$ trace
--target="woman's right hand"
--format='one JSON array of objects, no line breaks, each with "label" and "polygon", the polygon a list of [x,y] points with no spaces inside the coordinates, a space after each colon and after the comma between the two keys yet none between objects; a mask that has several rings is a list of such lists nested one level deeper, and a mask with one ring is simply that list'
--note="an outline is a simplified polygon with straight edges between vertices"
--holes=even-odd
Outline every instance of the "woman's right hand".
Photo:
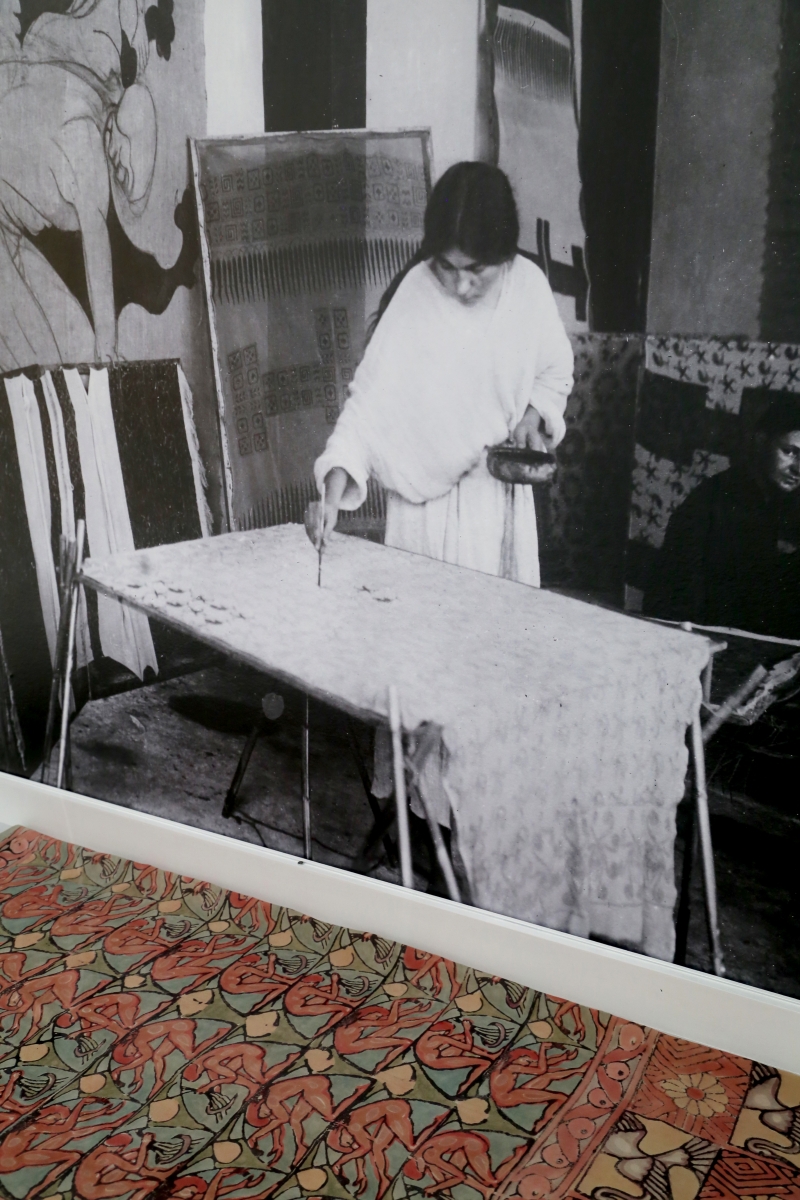
[{"label": "woman's right hand", "polygon": [[323,507],[322,501],[315,501],[308,505],[304,515],[304,523],[307,535],[317,551],[324,547],[330,535],[334,530],[338,519],[338,507],[327,501]]}]

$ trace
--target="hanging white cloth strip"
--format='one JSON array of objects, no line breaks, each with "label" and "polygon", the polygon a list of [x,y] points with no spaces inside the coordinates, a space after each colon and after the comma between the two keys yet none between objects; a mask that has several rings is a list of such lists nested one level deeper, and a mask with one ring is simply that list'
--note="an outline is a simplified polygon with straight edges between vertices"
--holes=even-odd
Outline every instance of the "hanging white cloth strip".
[{"label": "hanging white cloth strip", "polygon": [[52,513],[43,434],[38,405],[32,381],[21,375],[4,381],[12,418],[26,511],[47,642],[52,665],[54,664],[60,609],[59,596],[52,549]]},{"label": "hanging white cloth strip", "polygon": [[212,528],[212,519],[206,495],[207,478],[200,454],[198,437],[194,420],[193,396],[182,368],[178,364],[177,373],[188,449],[190,454],[198,514],[203,538],[211,536]]},{"label": "hanging white cloth strip", "polygon": [[[76,531],[73,491],[62,411],[50,372],[45,372],[40,380],[50,427],[61,513],[61,534],[70,541],[75,541]],[[90,639],[85,594],[80,590],[76,634],[76,661],[78,669],[85,666],[93,659]]]},{"label": "hanging white cloth strip", "polygon": [[[99,558],[135,549],[123,479],[109,392],[108,371],[104,369],[90,371],[88,394],[77,370],[64,370],[64,377],[75,416],[85,498],[87,535],[91,557]],[[104,654],[125,666],[142,680],[148,666],[158,673],[158,666],[148,619],[143,614],[100,594],[97,599],[101,647]]]}]

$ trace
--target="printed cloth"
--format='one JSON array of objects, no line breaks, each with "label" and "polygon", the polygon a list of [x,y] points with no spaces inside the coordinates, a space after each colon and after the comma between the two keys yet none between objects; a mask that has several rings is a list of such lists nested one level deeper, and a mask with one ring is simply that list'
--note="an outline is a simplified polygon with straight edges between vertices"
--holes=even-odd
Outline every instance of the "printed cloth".
[{"label": "printed cloth", "polygon": [[374,722],[387,720],[387,687],[396,685],[409,732],[428,721],[441,727],[449,764],[444,777],[475,902],[482,907],[585,936],[591,933],[638,946],[648,954],[672,959],[673,939],[675,809],[683,794],[687,757],[685,731],[700,703],[699,675],[709,656],[706,640],[529,587],[337,534],[323,556],[321,588],[317,586],[318,559],[301,526],[287,525],[87,562],[84,577],[100,590],[125,600],[243,660],[296,682],[310,693]]},{"label": "printed cloth", "polygon": [[800,1194],[800,1077],[688,1042],[364,932],[348,930],[199,881],[82,848],[18,827],[0,838],[0,1188],[14,1200],[58,1196],[65,1200],[136,1200],[149,1195],[187,1200],[298,1200],[302,1197],[501,1199],[683,1200],[796,1199]]},{"label": "printed cloth", "polygon": [[352,479],[342,499],[343,508],[354,509],[365,501],[370,474],[388,491],[386,544],[495,574],[501,573],[504,530],[509,517],[509,573],[522,582],[539,585],[535,519],[531,488],[510,489],[492,478],[485,466],[485,449],[506,440],[531,404],[536,408],[557,440],[563,438],[565,401],[572,385],[573,354],[545,277],[536,266],[519,256],[505,266],[497,287],[473,306],[465,306],[446,292],[426,263],[417,265],[403,281],[370,342],[337,425],[314,469],[318,490],[331,467],[345,468]]},{"label": "printed cloth", "polygon": [[[74,540],[78,519],[86,522],[86,554],[104,556],[154,544],[210,535],[210,522],[189,386],[178,362],[127,363],[107,368],[57,369],[0,377],[0,453],[4,466],[0,482],[0,623],[12,685],[10,705],[21,728],[18,764],[30,770],[36,760],[47,711],[60,611],[57,570],[61,537]],[[107,597],[80,599],[76,652],[79,673],[92,664],[93,682],[98,691],[107,691],[111,671],[123,669],[127,683],[162,672],[172,654],[144,616]]]}]

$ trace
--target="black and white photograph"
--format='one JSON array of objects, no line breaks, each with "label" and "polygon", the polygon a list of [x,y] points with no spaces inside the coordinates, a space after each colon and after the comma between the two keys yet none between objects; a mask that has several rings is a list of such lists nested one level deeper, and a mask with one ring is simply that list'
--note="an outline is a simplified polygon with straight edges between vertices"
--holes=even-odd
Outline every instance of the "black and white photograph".
[{"label": "black and white photograph", "polygon": [[[249,1198],[715,1200],[800,1196],[800,1081],[787,1034],[785,1062],[768,1068],[757,1051],[773,1010],[800,1035],[800,11],[797,0],[28,0],[0,0],[0,778],[26,787],[1,815],[0,934],[0,1196],[57,1200]],[[614,969],[710,988],[698,1025],[639,1009],[610,1018],[601,998],[568,1000],[499,934],[516,969],[460,967],[459,950],[414,949],[381,913],[414,905],[548,944]],[[723,1029],[713,1042],[713,996],[756,1006],[741,1054]],[[305,867],[308,901],[283,899],[289,868]],[[352,889],[364,916],[345,917]]]}]

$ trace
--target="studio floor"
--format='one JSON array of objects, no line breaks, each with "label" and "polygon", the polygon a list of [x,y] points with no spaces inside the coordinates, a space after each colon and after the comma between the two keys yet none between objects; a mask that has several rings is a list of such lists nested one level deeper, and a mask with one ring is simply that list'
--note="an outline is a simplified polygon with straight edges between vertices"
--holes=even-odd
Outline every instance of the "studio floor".
[{"label": "studio floor", "polygon": [[[85,706],[73,724],[73,787],[77,792],[289,853],[303,853],[300,783],[301,698],[258,673],[221,665]],[[729,978],[800,999],[800,873],[796,870],[800,846],[800,815],[780,796],[777,805],[738,792],[723,781],[711,789],[712,827],[719,894],[721,931]],[[373,821],[341,716],[330,709],[311,705],[311,779],[314,858],[350,870],[357,864]],[[286,700],[285,712],[257,743],[245,777],[235,816],[225,819],[221,811],[243,744],[259,715],[262,696],[279,690]],[[711,969],[699,869],[693,881],[687,964],[702,970]],[[418,886],[439,892],[422,829],[416,826],[418,848],[415,859]],[[400,879],[385,860],[372,863],[370,874],[389,880]],[[368,754],[369,732],[361,729],[361,752]],[[683,840],[679,835],[675,866],[680,867]]]}]

